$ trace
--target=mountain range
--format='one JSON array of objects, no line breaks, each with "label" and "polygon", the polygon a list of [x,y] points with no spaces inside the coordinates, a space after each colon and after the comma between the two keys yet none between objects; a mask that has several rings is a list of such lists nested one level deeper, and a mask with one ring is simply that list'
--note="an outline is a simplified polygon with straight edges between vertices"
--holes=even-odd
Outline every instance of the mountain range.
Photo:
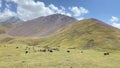
[{"label": "mountain range", "polygon": [[[58,47],[56,46],[66,47],[75,48],[90,49],[90,48],[99,50],[102,49],[107,50],[105,49],[118,50],[120,49],[120,29],[116,28],[101,21],[93,18],[81,20],[79,21],[74,18],[64,15],[58,14],[54,14],[52,15],[41,17],[31,20],[19,23],[16,24],[9,29],[6,33],[7,34],[14,37],[31,37],[35,37],[39,38],[33,41],[33,39],[31,44],[36,43],[41,46],[51,46]],[[9,43],[17,43],[22,41],[23,44],[23,40],[27,40],[25,39],[19,39],[21,40],[16,39],[12,39],[7,42]],[[24,43],[28,43],[28,41],[24,41]],[[30,39],[29,42],[31,42]]]}]

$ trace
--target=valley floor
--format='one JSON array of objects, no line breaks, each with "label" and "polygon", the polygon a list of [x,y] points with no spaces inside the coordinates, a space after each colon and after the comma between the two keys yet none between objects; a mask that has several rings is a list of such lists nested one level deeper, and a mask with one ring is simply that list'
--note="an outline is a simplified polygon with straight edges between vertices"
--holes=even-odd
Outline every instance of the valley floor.
[{"label": "valley floor", "polygon": [[[103,52],[92,50],[87,50],[73,49],[59,48],[59,51],[47,52],[37,52],[37,51],[35,52],[31,50],[31,51],[28,52],[30,53],[26,53],[25,50],[26,45],[18,44],[20,45],[8,44],[10,45],[5,44],[1,44],[0,47],[0,68],[120,68],[120,52],[118,51],[110,53],[110,55],[104,55],[105,52]],[[15,47],[20,46],[17,48]],[[71,52],[66,52],[69,51]]]}]

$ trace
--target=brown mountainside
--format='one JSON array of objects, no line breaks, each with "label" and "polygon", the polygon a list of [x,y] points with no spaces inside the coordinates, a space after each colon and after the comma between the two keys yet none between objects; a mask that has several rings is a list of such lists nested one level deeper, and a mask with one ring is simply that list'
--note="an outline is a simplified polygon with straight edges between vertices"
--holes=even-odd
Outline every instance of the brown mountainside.
[{"label": "brown mountainside", "polygon": [[7,33],[10,35],[14,36],[18,36],[33,37],[38,37],[43,36],[41,37],[46,36],[53,34],[53,33],[61,28],[65,27],[70,24],[76,22],[74,21],[78,21],[77,20],[71,17],[59,14],[52,14],[54,15],[44,16],[46,17],[41,17],[31,20],[27,21],[23,23],[19,23]]}]

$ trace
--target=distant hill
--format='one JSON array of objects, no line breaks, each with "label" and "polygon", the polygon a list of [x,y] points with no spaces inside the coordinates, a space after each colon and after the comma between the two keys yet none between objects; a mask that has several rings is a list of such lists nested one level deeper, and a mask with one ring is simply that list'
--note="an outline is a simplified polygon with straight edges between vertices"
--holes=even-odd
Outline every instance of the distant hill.
[{"label": "distant hill", "polygon": [[16,23],[21,22],[23,21],[19,18],[15,16],[11,16],[13,17],[4,18],[6,19],[1,18],[0,20],[0,24],[4,24],[11,23]]},{"label": "distant hill", "polygon": [[11,29],[15,23],[18,23],[23,21],[18,18],[19,17],[11,16],[13,17],[4,18],[6,19],[1,18],[0,21],[0,34],[4,34],[8,31],[10,30],[8,29]]},{"label": "distant hill", "polygon": [[0,35],[3,34],[5,34],[12,28],[13,24],[11,23],[8,23],[4,24],[0,24]]},{"label": "distant hill", "polygon": [[52,34],[58,30],[64,27],[65,27],[70,24],[76,22],[74,21],[78,21],[77,20],[71,17],[59,14],[52,14],[54,15],[44,16],[46,17],[41,17],[31,20],[21,23],[16,24],[16,26],[9,31],[8,34],[14,36],[18,36],[33,37],[40,37],[47,36]]},{"label": "distant hill", "polygon": [[2,25],[0,25],[0,34],[2,34],[6,33],[7,28]]}]

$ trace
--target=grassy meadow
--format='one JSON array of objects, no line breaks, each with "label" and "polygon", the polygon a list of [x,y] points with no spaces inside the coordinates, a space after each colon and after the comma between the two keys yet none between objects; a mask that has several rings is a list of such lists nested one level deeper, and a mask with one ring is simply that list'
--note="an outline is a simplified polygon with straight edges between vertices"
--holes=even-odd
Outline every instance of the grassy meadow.
[{"label": "grassy meadow", "polygon": [[[30,46],[23,44],[0,44],[0,68],[120,68],[120,51],[112,51],[111,50],[110,55],[106,55],[106,56],[104,55],[105,51],[98,51],[91,49],[87,50],[75,49],[70,49],[63,47],[58,47],[59,51],[55,51],[51,52],[47,51],[48,52],[41,52],[37,50],[42,49],[44,48],[42,47],[37,46]],[[26,53],[26,47],[31,48],[27,51],[29,51],[29,53]],[[66,51],[70,51],[69,53]],[[33,48],[33,47],[34,47],[34,51]]]}]

